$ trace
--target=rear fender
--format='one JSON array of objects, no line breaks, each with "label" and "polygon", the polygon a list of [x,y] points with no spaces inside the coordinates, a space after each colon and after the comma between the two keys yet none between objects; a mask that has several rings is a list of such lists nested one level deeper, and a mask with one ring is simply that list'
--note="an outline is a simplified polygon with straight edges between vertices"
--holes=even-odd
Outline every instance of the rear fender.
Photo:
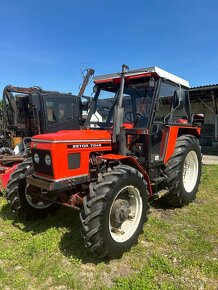
[{"label": "rear fender", "polygon": [[178,137],[182,135],[192,135],[198,137],[196,138],[200,138],[200,130],[202,130],[198,127],[182,126],[168,126],[164,132],[163,133],[161,144],[161,150],[163,155],[165,150],[164,163],[164,164],[170,159],[174,152],[177,138]]}]

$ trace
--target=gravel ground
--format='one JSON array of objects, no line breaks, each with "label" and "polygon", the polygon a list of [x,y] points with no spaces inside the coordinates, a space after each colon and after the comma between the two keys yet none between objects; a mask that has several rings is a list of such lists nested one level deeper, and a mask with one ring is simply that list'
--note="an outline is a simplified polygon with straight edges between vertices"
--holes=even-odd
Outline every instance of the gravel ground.
[{"label": "gravel ground", "polygon": [[218,156],[204,155],[203,156],[203,164],[212,165],[218,165]]}]

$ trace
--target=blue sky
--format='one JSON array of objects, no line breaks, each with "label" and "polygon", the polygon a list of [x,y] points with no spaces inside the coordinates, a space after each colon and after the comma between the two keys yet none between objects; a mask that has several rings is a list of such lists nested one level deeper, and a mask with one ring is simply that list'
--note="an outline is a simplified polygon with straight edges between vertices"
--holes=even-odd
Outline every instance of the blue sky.
[{"label": "blue sky", "polygon": [[[8,84],[19,86],[30,86],[37,85],[43,88],[65,92],[77,93],[82,78],[80,72],[81,65],[85,63],[94,68],[97,75],[119,71],[123,62],[133,69],[156,65],[187,80],[193,86],[218,83],[218,0],[207,1],[199,0],[167,1],[155,0],[113,0],[109,1],[97,0],[69,1],[71,0],[0,0],[0,92]],[[87,89],[86,94],[91,93],[91,84]]]}]

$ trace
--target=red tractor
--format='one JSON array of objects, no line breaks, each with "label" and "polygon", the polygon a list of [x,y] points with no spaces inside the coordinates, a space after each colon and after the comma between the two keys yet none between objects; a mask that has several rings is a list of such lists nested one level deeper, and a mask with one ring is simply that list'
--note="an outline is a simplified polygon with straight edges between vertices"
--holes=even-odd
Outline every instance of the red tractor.
[{"label": "red tractor", "polygon": [[86,246],[95,254],[100,257],[113,257],[120,256],[136,242],[146,220],[150,200],[161,195],[171,206],[180,207],[189,203],[196,197],[201,175],[201,154],[198,139],[200,135],[200,129],[192,124],[188,88],[188,82],[156,67],[129,71],[127,66],[123,65],[121,73],[112,74],[94,78],[94,90],[95,94],[83,129],[77,130],[63,130],[56,133],[33,136],[31,145],[32,159],[24,161],[15,172],[7,188],[7,198],[12,210],[19,214],[23,214],[29,217],[41,217],[53,211],[60,205],[66,205],[79,211],[83,236]]}]

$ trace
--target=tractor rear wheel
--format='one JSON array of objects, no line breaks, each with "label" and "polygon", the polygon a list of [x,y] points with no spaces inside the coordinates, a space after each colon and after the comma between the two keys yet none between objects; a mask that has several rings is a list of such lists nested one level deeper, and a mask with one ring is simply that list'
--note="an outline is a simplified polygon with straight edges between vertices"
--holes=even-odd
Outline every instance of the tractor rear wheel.
[{"label": "tractor rear wheel", "polygon": [[7,186],[6,193],[6,197],[9,204],[13,212],[19,215],[23,215],[29,218],[34,217],[39,217],[37,218],[43,217],[60,206],[52,202],[48,202],[40,199],[41,192],[36,192],[40,189],[31,187],[26,185],[26,177],[33,173],[32,158],[28,158],[28,159],[19,164],[17,168],[11,175],[10,180]]},{"label": "tractor rear wheel", "polygon": [[90,184],[90,191],[89,195],[84,197],[83,207],[80,213],[80,218],[82,225],[82,233],[87,247],[95,254],[99,257],[119,257],[135,243],[137,242],[138,237],[142,231],[149,207],[148,202],[148,196],[147,185],[141,173],[129,166],[119,165],[106,173],[99,175],[97,182]]},{"label": "tractor rear wheel", "polygon": [[199,144],[197,138],[191,135],[183,135],[178,137],[176,143],[174,154],[172,156],[168,161],[164,172],[168,178],[169,192],[163,197],[166,202],[171,205],[175,207],[180,207],[189,203],[195,199],[198,189],[200,182],[202,162],[201,152]]}]

